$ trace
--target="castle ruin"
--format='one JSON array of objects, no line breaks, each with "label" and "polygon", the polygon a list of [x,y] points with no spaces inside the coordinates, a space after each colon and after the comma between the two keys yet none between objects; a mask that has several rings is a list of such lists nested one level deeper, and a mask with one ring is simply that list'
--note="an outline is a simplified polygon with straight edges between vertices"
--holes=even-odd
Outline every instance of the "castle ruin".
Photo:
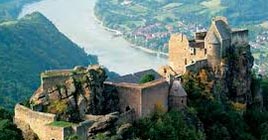
[{"label": "castle ruin", "polygon": [[182,75],[188,72],[196,74],[202,69],[206,69],[209,73],[213,75],[212,81],[213,79],[214,83],[222,85],[222,89],[221,93],[226,95],[233,100],[244,103],[249,103],[252,101],[252,97],[250,88],[251,82],[250,75],[254,60],[250,50],[250,46],[248,40],[248,30],[244,29],[231,29],[225,17],[217,17],[212,20],[211,25],[207,31],[195,33],[194,39],[188,39],[185,35],[181,34],[177,34],[171,35],[169,42],[169,65],[162,67],[159,71],[162,75],[166,77]]},{"label": "castle ruin", "polygon": [[[186,99],[187,95],[185,91],[180,89],[183,89],[179,81],[170,83],[163,77],[154,70],[150,69],[132,74],[126,75],[110,81],[105,82],[105,84],[116,87],[119,97],[120,101],[119,102],[120,110],[123,111],[127,110],[131,108],[134,108],[136,115],[134,115],[138,118],[147,116],[155,111],[155,107],[156,108],[160,109],[166,112],[171,108],[176,108],[180,109],[185,107],[187,103]],[[138,83],[142,76],[149,74],[154,75],[155,80],[145,83]]]},{"label": "castle ruin", "polygon": [[181,34],[175,34],[170,37],[169,46],[169,65],[176,73],[181,74],[185,73],[187,70],[190,71],[201,68],[207,66],[211,67],[216,74],[220,75],[222,71],[221,69],[225,64],[225,59],[227,56],[230,49],[233,45],[240,44],[248,44],[248,30],[236,29],[231,29],[228,24],[227,19],[223,17],[215,17],[212,21],[210,28],[205,32],[199,32],[195,33],[195,38],[190,40],[185,35]]},{"label": "castle ruin", "polygon": [[[105,123],[114,119],[115,119],[117,123],[128,122],[132,122],[139,118],[145,117],[152,113],[157,109],[160,109],[165,112],[172,108],[181,109],[187,106],[187,94],[183,89],[179,81],[176,81],[171,83],[152,69],[139,72],[118,77],[119,78],[104,81],[105,76],[95,76],[99,74],[103,75],[104,71],[100,66],[94,65],[87,68],[81,67],[75,67],[74,69],[64,70],[59,70],[47,71],[41,74],[41,84],[37,91],[33,95],[30,100],[30,107],[23,106],[22,104],[16,104],[15,111],[14,121],[23,132],[24,138],[29,139],[29,133],[33,133],[37,135],[40,140],[63,140],[71,136],[79,136],[78,140],[88,140],[94,131],[98,130],[99,125],[103,125],[107,127]],[[115,89],[119,101],[118,105],[120,114],[119,116],[112,115],[104,116],[100,123],[96,119],[100,115],[92,115],[90,111],[93,95],[95,91],[103,93],[104,88],[111,89]],[[67,122],[73,114],[58,113],[55,109],[50,107],[55,103],[57,103],[56,109],[66,105],[65,109],[78,108],[75,110],[71,110],[80,121],[67,126],[55,126],[54,123],[62,120]],[[153,75],[155,79],[144,83],[140,83],[141,78],[146,75]],[[97,95],[97,99],[104,100],[100,95]],[[100,107],[104,104],[95,104],[94,106]],[[95,86],[100,88],[93,89]],[[62,117],[58,117],[62,115],[67,117]],[[108,107],[112,108],[115,106],[110,106]],[[80,93],[76,94],[78,90]]]},{"label": "castle ruin", "polygon": [[[152,113],[157,109],[167,111],[173,108],[178,109],[182,109],[186,107],[187,103],[187,95],[180,82],[179,77],[187,71],[196,72],[203,68],[208,67],[212,69],[216,76],[222,76],[225,71],[227,58],[230,50],[238,44],[248,44],[248,30],[236,30],[230,28],[226,19],[222,17],[217,17],[212,20],[212,24],[207,32],[199,32],[195,33],[195,39],[191,40],[182,34],[176,34],[171,36],[169,43],[169,66],[160,68],[159,73],[152,70],[147,70],[119,77],[115,79],[106,80],[105,71],[98,66],[90,66],[87,68],[81,67],[77,67],[72,70],[64,70],[48,71],[41,74],[41,85],[31,98],[31,103],[35,106],[27,107],[20,104],[16,104],[14,121],[23,132],[24,136],[30,131],[34,132],[41,140],[63,140],[72,135],[80,135],[79,140],[87,140],[92,134],[92,130],[96,130],[98,125],[93,120],[100,117],[92,115],[89,106],[93,104],[93,107],[98,107],[102,104],[91,99],[93,94],[96,96],[96,100],[104,101],[103,94],[104,88],[111,88],[115,90],[119,100],[118,103],[121,121],[132,121],[139,118],[147,116]],[[57,121],[59,117],[51,112],[46,112],[48,108],[56,100],[65,101],[62,103],[70,104],[78,110],[75,114],[81,118],[80,122],[69,126],[62,127],[50,125]],[[153,75],[155,79],[144,83],[139,82],[144,75]],[[109,120],[118,119],[113,112],[109,117],[106,116],[102,117]],[[244,88],[249,86],[251,82],[244,82]],[[248,75],[248,69],[245,68],[243,76]],[[109,107],[116,105],[110,102],[106,102]],[[99,119],[103,125],[108,120]],[[240,95],[244,97],[246,90]],[[96,95],[97,91],[102,94]],[[77,91],[82,92],[77,95]],[[241,80],[246,79],[242,76]],[[99,110],[92,110],[94,112]]]}]

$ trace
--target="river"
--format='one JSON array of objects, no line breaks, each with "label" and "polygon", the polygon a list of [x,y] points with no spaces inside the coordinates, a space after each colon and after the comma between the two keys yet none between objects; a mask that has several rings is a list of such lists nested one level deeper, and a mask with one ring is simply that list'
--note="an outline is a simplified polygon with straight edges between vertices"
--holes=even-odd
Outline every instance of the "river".
[{"label": "river", "polygon": [[70,39],[81,47],[84,48],[87,53],[97,55],[99,60],[100,64],[108,68],[109,70],[114,71],[122,75],[124,74],[136,72],[138,71],[152,68],[156,70],[162,65],[167,64],[167,59],[151,54],[145,52],[138,49],[132,48],[130,43],[129,43],[121,37],[113,38],[113,33],[106,30],[94,19],[94,6],[97,0],[43,0],[43,1],[31,4],[24,6],[24,7],[19,16],[19,18],[27,14],[37,11],[41,13],[47,17],[58,29],[58,30],[64,34]]}]

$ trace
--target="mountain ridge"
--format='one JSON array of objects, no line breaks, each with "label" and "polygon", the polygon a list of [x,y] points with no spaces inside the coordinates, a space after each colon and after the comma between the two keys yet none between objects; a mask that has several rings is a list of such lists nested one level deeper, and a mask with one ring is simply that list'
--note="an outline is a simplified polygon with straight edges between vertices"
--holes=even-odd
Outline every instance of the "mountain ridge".
[{"label": "mountain ridge", "polygon": [[96,56],[86,54],[85,51],[69,40],[66,36],[59,32],[57,28],[45,17],[39,13],[34,13],[30,15],[27,15],[22,19],[5,22],[0,25],[0,50],[1,56],[0,63],[1,67],[0,84],[0,93],[8,96],[1,96],[0,100],[0,104],[11,107],[18,101],[22,101],[22,99],[27,98],[38,85],[36,84],[39,78],[39,73],[44,70],[69,68],[78,65],[86,66],[86,65],[98,63]]}]

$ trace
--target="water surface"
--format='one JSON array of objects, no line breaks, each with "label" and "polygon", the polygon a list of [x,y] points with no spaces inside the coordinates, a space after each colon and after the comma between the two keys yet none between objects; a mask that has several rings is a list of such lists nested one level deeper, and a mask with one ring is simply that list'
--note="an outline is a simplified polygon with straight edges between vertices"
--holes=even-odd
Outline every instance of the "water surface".
[{"label": "water surface", "polygon": [[129,47],[132,45],[121,37],[113,38],[113,33],[105,30],[94,18],[94,5],[97,0],[43,0],[43,1],[27,5],[23,9],[19,16],[20,17],[33,12],[36,11],[40,12],[44,15],[64,34],[74,42],[80,46],[85,49],[86,52],[90,54],[94,54],[98,56],[100,64],[105,66],[110,70],[114,71],[120,74],[124,74],[131,73],[147,69],[152,68],[157,70],[161,65],[165,65],[167,62],[166,58],[157,57],[157,56],[143,52],[143,51]]}]

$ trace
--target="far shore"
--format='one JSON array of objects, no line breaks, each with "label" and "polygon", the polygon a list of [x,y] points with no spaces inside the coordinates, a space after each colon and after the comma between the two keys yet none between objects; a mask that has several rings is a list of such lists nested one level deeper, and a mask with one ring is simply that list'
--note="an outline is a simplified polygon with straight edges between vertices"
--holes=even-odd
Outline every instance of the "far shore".
[{"label": "far shore", "polygon": [[[167,53],[159,52],[146,48],[142,46],[138,46],[128,41],[131,45],[129,46],[133,48],[138,49],[145,52],[149,54],[158,55],[161,57],[166,58],[168,57],[168,54]],[[121,31],[109,28],[103,25],[103,22],[97,18],[98,17],[94,14],[96,13],[93,13],[94,20],[99,24],[101,25],[101,27],[110,32],[117,34],[123,34]]]}]

